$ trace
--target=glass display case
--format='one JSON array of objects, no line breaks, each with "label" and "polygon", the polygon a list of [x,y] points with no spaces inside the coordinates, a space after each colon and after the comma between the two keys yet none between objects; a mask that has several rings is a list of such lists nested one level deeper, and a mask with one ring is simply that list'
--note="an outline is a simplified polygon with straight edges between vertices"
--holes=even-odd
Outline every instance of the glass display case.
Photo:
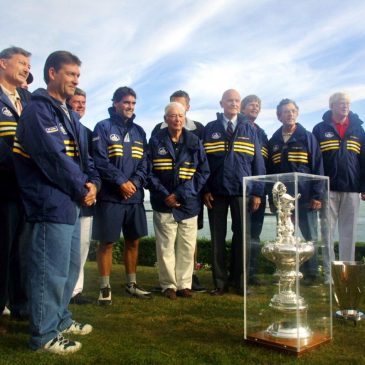
[{"label": "glass display case", "polygon": [[[298,355],[332,339],[332,304],[331,281],[331,264],[329,260],[329,234],[328,215],[329,181],[327,177],[297,173],[245,177],[243,181],[244,255],[244,340],[294,353]],[[261,196],[261,208],[253,212],[254,196]]]}]

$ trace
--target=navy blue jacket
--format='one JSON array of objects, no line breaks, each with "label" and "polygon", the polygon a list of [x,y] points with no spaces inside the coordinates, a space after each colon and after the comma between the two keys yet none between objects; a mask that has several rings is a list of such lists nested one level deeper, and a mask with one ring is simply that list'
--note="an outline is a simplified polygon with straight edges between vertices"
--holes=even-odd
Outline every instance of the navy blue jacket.
[{"label": "navy blue jacket", "polygon": [[318,124],[314,127],[313,132],[319,143],[323,158],[324,170],[325,175],[330,177],[330,190],[342,192],[365,192],[365,133],[362,126],[363,122],[359,119],[358,115],[351,112],[349,114],[349,125],[343,140],[339,135],[336,128],[332,123],[332,111],[327,111],[323,116],[323,121]]},{"label": "navy blue jacket", "polygon": [[[304,128],[301,124],[297,123],[296,129],[287,142],[284,142],[282,135],[282,126],[275,132],[268,143],[269,156],[268,173],[273,174],[277,174],[295,172],[318,175],[324,176],[322,158],[321,153],[315,136]],[[323,184],[318,182],[311,184],[309,189],[305,189],[303,185],[298,188],[302,196],[300,202],[304,202],[308,203],[308,199],[322,199],[323,189]]]},{"label": "navy blue jacket", "polygon": [[[150,171],[148,179],[148,187],[150,191],[150,197],[152,208],[159,212],[172,213],[176,222],[199,215],[201,207],[201,191],[207,181],[209,174],[209,168],[207,158],[199,138],[191,132],[183,129],[182,136],[182,143],[181,150],[176,157],[174,149],[167,127],[153,136],[149,142]],[[169,208],[164,201],[166,197],[174,193],[181,204],[180,208]]]},{"label": "navy blue jacket", "polygon": [[38,89],[32,95],[32,100],[24,110],[19,120],[13,148],[14,163],[22,198],[26,212],[27,220],[31,222],[49,222],[67,224],[74,224],[77,217],[77,208],[87,193],[85,186],[86,182],[91,182],[100,188],[100,178],[87,151],[86,134],[82,129],[77,113],[69,109],[70,121],[60,106],[59,102],[51,97],[45,89]]},{"label": "navy blue jacket", "polygon": [[[8,97],[2,90],[0,86],[0,200],[12,200],[19,201],[19,190],[16,177],[13,160],[13,154],[12,149],[17,126],[19,118],[17,111]],[[27,91],[19,88],[18,91],[23,109],[26,106],[27,102],[30,98],[30,93]]]},{"label": "navy blue jacket", "polygon": [[[243,192],[243,176],[265,175],[266,171],[264,161],[261,152],[261,146],[254,127],[252,127],[242,114],[238,114],[237,119],[237,124],[231,141],[224,128],[223,119],[223,114],[217,113],[217,120],[211,122],[206,125],[204,129],[204,147],[207,154],[211,174],[209,178],[205,191],[216,195],[229,196],[242,196]],[[250,193],[258,196],[262,196],[264,192],[264,186],[261,184],[254,184]]]},{"label": "navy blue jacket", "polygon": [[[143,203],[144,195],[143,187],[145,183],[147,174],[147,145],[145,132],[141,127],[133,122],[135,116],[126,121],[119,115],[115,111],[115,107],[109,108],[110,117],[96,124],[93,134],[93,156],[95,165],[99,172],[103,182],[102,188],[98,196],[98,200],[107,201],[125,204],[130,204]],[[124,199],[120,191],[120,185],[128,181],[132,181],[137,188],[137,192],[133,196],[128,199]]]}]

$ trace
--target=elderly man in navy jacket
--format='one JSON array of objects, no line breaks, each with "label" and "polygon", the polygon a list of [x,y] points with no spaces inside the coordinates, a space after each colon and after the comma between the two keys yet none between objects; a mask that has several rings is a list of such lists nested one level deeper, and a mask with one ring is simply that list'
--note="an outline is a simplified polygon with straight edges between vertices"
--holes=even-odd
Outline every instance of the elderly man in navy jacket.
[{"label": "elderly man in navy jacket", "polygon": [[[241,293],[243,284],[243,216],[242,211],[243,177],[248,176],[265,174],[265,166],[261,151],[261,146],[254,128],[240,112],[241,97],[236,90],[231,89],[224,92],[220,103],[223,109],[223,113],[217,113],[217,120],[208,123],[204,131],[204,147],[208,158],[211,174],[207,184],[204,196],[204,202],[208,209],[213,255],[213,277],[215,288],[210,294],[214,295],[223,295],[228,289],[229,283]],[[228,207],[231,211],[233,232],[229,276],[226,267],[226,255],[225,240],[227,229],[227,223]],[[257,185],[251,191],[251,210],[255,211],[259,208],[264,191],[263,186]]]},{"label": "elderly man in navy jacket", "polygon": [[91,325],[78,323],[72,320],[72,313],[67,309],[77,279],[80,266],[80,236],[79,213],[81,204],[89,206],[95,203],[97,190],[100,180],[87,151],[86,134],[83,130],[76,114],[66,104],[66,99],[74,94],[79,78],[81,61],[74,55],[65,51],[56,51],[47,58],[44,69],[44,76],[48,89],[39,89],[34,92],[32,100],[23,112],[18,124],[13,148],[15,167],[27,218],[33,225],[32,239],[29,244],[28,285],[31,336],[30,345],[34,350],[41,349],[58,354],[65,354],[75,352],[81,348],[81,343],[64,339],[63,334],[87,334],[92,331]]},{"label": "elderly man in navy jacket", "polygon": [[192,278],[197,231],[197,217],[201,209],[201,191],[209,175],[209,169],[207,159],[201,143],[198,137],[184,128],[185,120],[185,109],[180,103],[172,102],[165,107],[165,121],[168,127],[163,129],[150,139],[150,160],[151,172],[149,176],[149,188],[151,192],[151,203],[154,211],[153,218],[155,233],[160,285],[167,298],[174,299],[178,296],[188,298],[192,296],[191,292]]}]

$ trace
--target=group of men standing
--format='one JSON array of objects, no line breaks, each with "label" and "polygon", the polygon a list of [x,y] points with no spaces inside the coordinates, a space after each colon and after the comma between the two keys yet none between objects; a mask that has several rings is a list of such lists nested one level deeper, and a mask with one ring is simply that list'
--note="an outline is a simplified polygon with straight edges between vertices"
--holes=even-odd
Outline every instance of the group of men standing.
[{"label": "group of men standing", "polygon": [[[258,284],[255,271],[266,202],[265,187],[258,183],[251,189],[249,199],[251,248],[249,254],[243,254],[243,177],[269,173],[302,172],[330,177],[330,200],[325,202],[320,190],[313,189],[301,205],[300,229],[305,238],[313,239],[311,218],[325,205],[329,203],[331,238],[338,222],[340,237],[340,259],[354,260],[355,231],[360,198],[365,198],[364,184],[365,136],[359,117],[349,111],[349,97],[341,92],[330,97],[330,109],[311,133],[297,122],[299,108],[293,100],[283,99],[277,107],[277,116],[282,124],[269,141],[264,131],[255,123],[261,108],[261,100],[252,94],[242,100],[238,91],[231,89],[224,92],[220,102],[223,112],[204,127],[186,117],[189,101],[187,93],[180,91],[173,94],[165,109],[164,122],[156,126],[148,145],[144,130],[134,122],[137,94],[130,87],[120,87],[114,92],[108,118],[98,123],[92,135],[79,121],[85,111],[85,93],[77,89],[81,62],[77,56],[65,51],[56,51],[47,58],[44,69],[45,89],[38,89],[31,95],[20,88],[29,76],[29,52],[17,47],[11,47],[0,52],[0,98],[2,119],[0,123],[1,173],[0,209],[1,265],[0,312],[8,302],[13,316],[29,315],[31,335],[30,347],[60,354],[75,352],[81,348],[80,342],[66,339],[63,334],[89,334],[93,326],[74,321],[68,307],[69,303],[88,302],[82,297],[83,268],[87,255],[93,214],[92,237],[99,242],[97,256],[100,284],[99,305],[112,304],[110,280],[113,244],[118,240],[122,230],[125,242],[124,259],[126,274],[126,292],[135,297],[149,299],[152,294],[136,283],[139,239],[147,234],[146,213],[143,205],[144,188],[150,189],[160,286],[167,299],[191,298],[197,232],[203,201],[208,209],[212,246],[212,264],[214,287],[210,295],[222,296],[232,287],[242,294],[243,280],[243,256],[248,260],[250,283]],[[231,213],[233,237],[228,269],[225,244],[228,209]],[[333,258],[333,242],[328,242],[327,268]],[[316,262],[308,266],[308,275],[316,276]],[[25,272],[27,287],[15,283],[23,276],[19,272]],[[27,252],[27,269],[19,267],[24,261],[25,244]]]}]

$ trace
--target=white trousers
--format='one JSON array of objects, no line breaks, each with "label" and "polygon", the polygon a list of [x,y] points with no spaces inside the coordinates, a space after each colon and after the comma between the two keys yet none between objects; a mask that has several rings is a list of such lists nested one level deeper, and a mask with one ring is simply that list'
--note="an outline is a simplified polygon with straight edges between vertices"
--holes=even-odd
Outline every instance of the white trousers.
[{"label": "white trousers", "polygon": [[73,297],[83,291],[84,281],[84,266],[86,262],[88,256],[90,244],[91,234],[92,220],[92,216],[88,217],[80,217],[80,260],[81,262],[79,275],[72,296]]},{"label": "white trousers", "polygon": [[159,281],[163,292],[169,288],[176,290],[187,289],[191,289],[192,281],[192,277],[194,266],[194,257],[197,235],[197,216],[182,221],[177,223],[171,213],[161,213],[153,211],[153,220],[156,239],[156,250],[159,272]]},{"label": "white trousers", "polygon": [[[330,191],[329,198],[329,239],[328,250],[325,249],[324,260],[325,272],[329,274],[329,268],[331,261],[335,260],[334,243],[334,237],[336,229],[338,226],[339,240],[339,261],[353,261],[355,257],[355,248],[360,198],[359,193]],[[326,237],[327,223],[324,221],[323,233],[323,237]]]}]

